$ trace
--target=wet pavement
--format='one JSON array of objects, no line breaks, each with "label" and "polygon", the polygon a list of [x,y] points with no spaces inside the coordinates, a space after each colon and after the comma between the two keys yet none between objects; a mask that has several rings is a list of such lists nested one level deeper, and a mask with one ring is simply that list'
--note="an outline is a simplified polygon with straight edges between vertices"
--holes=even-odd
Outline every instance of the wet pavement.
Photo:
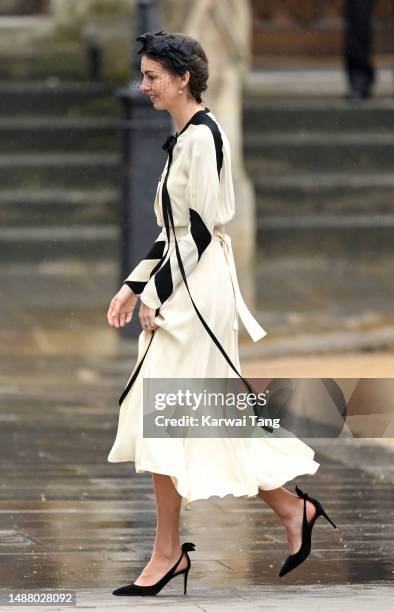
[{"label": "wet pavement", "polygon": [[[2,602],[9,591],[70,589],[77,591],[77,606],[99,609],[125,606],[148,609],[154,605],[167,610],[220,610],[257,608],[303,610],[308,606],[325,610],[366,610],[378,605],[380,610],[389,610],[392,597],[394,535],[393,446],[370,440],[307,440],[316,451],[316,460],[321,464],[316,477],[300,477],[285,485],[292,491],[296,483],[321,501],[338,526],[337,531],[321,518],[313,532],[313,550],[307,561],[286,577],[278,578],[278,572],[288,552],[285,534],[272,512],[260,499],[247,500],[230,496],[193,502],[190,512],[182,510],[181,541],[193,541],[196,545],[185,599],[181,578],[170,583],[156,598],[131,599],[112,596],[112,590],[135,577],[148,559],[155,532],[155,506],[150,474],[135,475],[133,463],[108,464],[107,456],[116,432],[118,411],[117,399],[134,361],[132,345],[126,341],[110,354],[95,352],[88,354],[3,354],[1,373],[1,411],[0,566]],[[269,360],[244,364],[245,375],[253,375],[263,367],[264,371],[292,375],[291,361]],[[361,375],[356,354],[353,358],[354,376]]]},{"label": "wet pavement", "polygon": [[[118,397],[135,363],[136,342],[123,340],[106,323],[107,302],[115,291],[116,266],[102,261],[90,269],[85,263],[73,262],[14,265],[0,266],[0,279],[7,292],[0,315],[0,599],[3,606],[10,591],[76,590],[78,607],[99,609],[129,606],[135,609],[150,609],[154,605],[166,610],[292,609],[350,610],[391,609],[394,547],[393,440],[306,440],[316,451],[316,460],[321,464],[316,477],[301,477],[285,484],[292,492],[296,483],[321,501],[338,526],[337,531],[321,518],[313,532],[313,550],[307,561],[289,575],[279,579],[278,572],[287,554],[287,537],[272,512],[260,499],[216,498],[194,502],[187,513],[182,509],[181,540],[195,542],[187,596],[183,596],[182,578],[173,581],[154,599],[112,597],[112,590],[136,577],[149,558],[155,530],[155,507],[150,473],[136,475],[131,462],[112,464],[106,461],[115,436],[118,417]],[[361,339],[369,332],[385,334],[389,311],[355,321],[347,318],[352,309],[347,297],[337,303],[335,311],[322,311],[319,301],[306,302],[296,311],[290,312],[286,324],[276,309],[279,297],[275,295],[273,282],[261,323],[267,321],[271,337],[257,346],[250,342],[240,347],[244,373],[251,377],[392,377],[394,356],[389,342],[381,352],[352,353],[335,343],[336,353],[317,356],[310,343],[308,357],[301,354],[308,348],[304,332],[319,334],[320,349],[328,348],[323,332],[352,330]],[[367,347],[371,352],[380,346],[373,337]],[[390,264],[381,273],[389,276]],[[298,326],[300,337],[293,335]],[[303,328],[309,316],[310,326]]]}]

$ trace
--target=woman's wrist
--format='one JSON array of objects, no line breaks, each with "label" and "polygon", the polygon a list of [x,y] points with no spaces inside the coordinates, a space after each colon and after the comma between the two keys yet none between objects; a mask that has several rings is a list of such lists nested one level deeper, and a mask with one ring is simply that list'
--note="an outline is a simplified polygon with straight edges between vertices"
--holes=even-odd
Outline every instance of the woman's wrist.
[{"label": "woman's wrist", "polygon": [[122,284],[122,288],[126,286],[129,291],[130,295],[134,295],[133,294],[138,296],[130,286],[127,282],[125,282]]}]

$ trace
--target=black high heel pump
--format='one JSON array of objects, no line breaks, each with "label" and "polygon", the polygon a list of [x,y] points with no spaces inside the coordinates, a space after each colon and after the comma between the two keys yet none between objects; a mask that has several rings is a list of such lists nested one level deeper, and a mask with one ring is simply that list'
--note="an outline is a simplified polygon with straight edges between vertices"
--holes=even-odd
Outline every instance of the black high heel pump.
[{"label": "black high heel pump", "polygon": [[[182,544],[182,553],[180,557],[173,567],[156,583],[152,585],[146,586],[137,585],[133,583],[119,588],[112,592],[113,595],[140,596],[151,596],[155,595],[173,578],[178,575],[184,574],[184,594],[186,594],[187,586],[187,578],[191,565],[191,561],[187,551],[195,551],[195,544],[188,542]],[[188,563],[187,567],[176,573],[174,573],[183,556],[185,552]]]},{"label": "black high heel pump", "polygon": [[[328,516],[319,501],[315,498],[309,497],[308,493],[304,492],[296,486],[295,487],[297,495],[304,500],[302,536],[302,543],[300,549],[295,553],[288,556],[281,569],[278,575],[281,577],[297,567],[299,565],[309,556],[311,549],[311,539],[312,529],[316,520],[320,515],[323,516],[336,528],[335,524]],[[307,520],[306,503],[307,500],[313,503],[317,511],[309,524]]]}]

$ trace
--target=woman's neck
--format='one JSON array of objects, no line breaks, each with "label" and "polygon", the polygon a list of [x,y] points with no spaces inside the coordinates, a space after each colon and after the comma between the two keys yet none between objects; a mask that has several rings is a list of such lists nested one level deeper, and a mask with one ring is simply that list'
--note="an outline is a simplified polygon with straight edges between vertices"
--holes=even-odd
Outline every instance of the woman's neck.
[{"label": "woman's neck", "polygon": [[198,103],[194,103],[177,109],[171,112],[171,114],[174,119],[176,126],[177,134],[183,130],[183,129],[193,116],[197,112],[200,110],[204,110],[204,105]]}]

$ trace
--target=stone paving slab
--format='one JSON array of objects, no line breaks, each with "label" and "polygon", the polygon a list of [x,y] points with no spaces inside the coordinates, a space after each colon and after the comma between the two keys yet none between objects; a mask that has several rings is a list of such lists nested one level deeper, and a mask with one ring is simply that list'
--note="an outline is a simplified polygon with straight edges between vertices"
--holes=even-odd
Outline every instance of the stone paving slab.
[{"label": "stone paving slab", "polygon": [[[19,589],[75,589],[78,594],[78,607],[99,609],[127,606],[150,609],[151,599],[134,601],[112,596],[112,589],[131,580],[149,558],[155,527],[154,498],[150,474],[135,475],[133,463],[108,464],[107,457],[116,430],[118,409],[116,399],[126,372],[121,355],[111,358],[105,355],[42,357],[34,361],[21,357],[16,368],[13,358],[3,365],[0,378],[2,404],[0,438],[0,562],[1,588]],[[312,605],[323,610],[354,610],[356,596],[359,610],[377,604],[381,610],[388,610],[388,589],[393,579],[394,505],[392,459],[393,448],[369,440],[343,439],[325,441],[307,440],[315,450],[320,467],[316,478],[301,477],[284,485],[292,491],[296,482],[322,501],[339,527],[335,530],[321,519],[314,531],[314,547],[308,560],[286,578],[281,579],[276,575],[288,552],[284,531],[269,508],[259,498],[247,500],[228,496],[193,502],[190,512],[182,511],[182,541],[192,540],[196,543],[189,580],[187,601],[183,600],[182,584],[171,584],[153,601],[163,609],[218,610],[269,608],[300,610]],[[263,366],[280,369],[280,361],[272,360]],[[250,376],[255,363],[245,364],[245,374]],[[358,360],[353,356],[353,368],[357,370]]]},{"label": "stone paving slab", "polygon": [[[264,587],[232,588],[230,593],[215,589],[207,590],[201,587],[189,586],[190,591],[186,596],[175,593],[175,588],[171,587],[154,597],[133,598],[112,596],[104,589],[78,591],[76,605],[77,609],[92,609],[98,612],[103,612],[109,608],[131,608],[135,610],[149,610],[153,608],[167,611],[216,612],[236,610],[290,610],[294,612],[303,612],[307,609],[314,610],[318,609],[324,612],[354,612],[354,610],[369,612],[374,608],[382,612],[392,612],[392,587],[371,583],[366,583],[361,586],[344,585],[335,587],[316,585],[296,588],[287,586],[276,588]],[[21,610],[32,610],[48,612],[49,608],[41,606],[24,606]],[[71,606],[50,607],[51,612],[63,611],[73,609]],[[13,606],[1,606],[2,610],[16,610]],[[0,602],[5,593],[2,589],[0,593]]]}]

